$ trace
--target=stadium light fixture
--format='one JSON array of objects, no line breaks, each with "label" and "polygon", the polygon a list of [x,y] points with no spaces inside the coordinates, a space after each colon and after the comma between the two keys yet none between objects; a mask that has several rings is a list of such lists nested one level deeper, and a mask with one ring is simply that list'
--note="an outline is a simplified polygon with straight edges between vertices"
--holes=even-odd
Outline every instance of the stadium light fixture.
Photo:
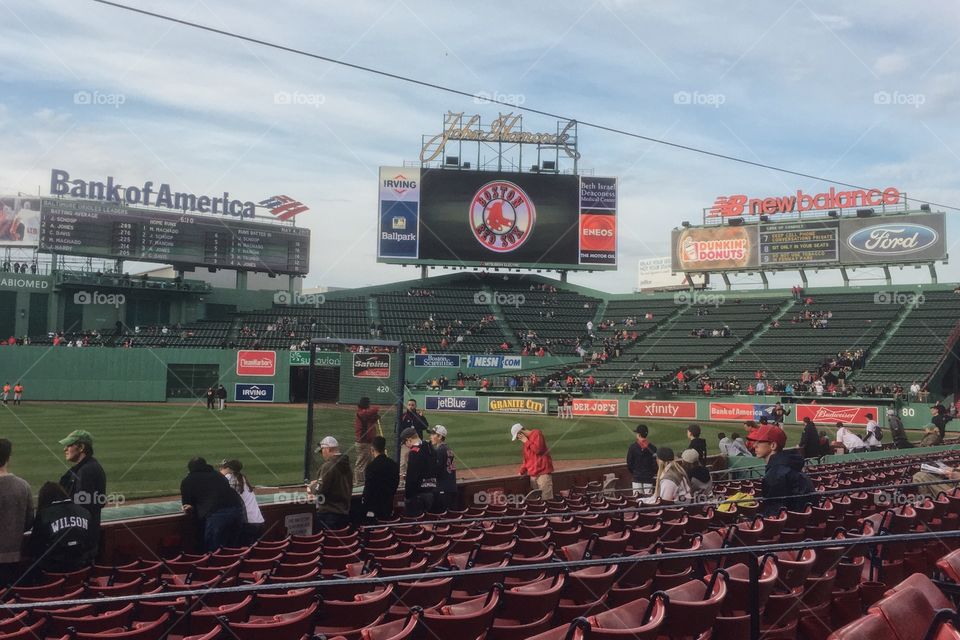
[{"label": "stadium light fixture", "polygon": [[930,204],[921,204],[920,209],[922,211],[927,212],[931,212],[931,208]]},{"label": "stadium light fixture", "polygon": [[461,166],[461,168],[466,169],[470,169],[471,167],[471,163],[469,162],[464,162]]},{"label": "stadium light fixture", "polygon": [[728,226],[742,226],[744,223],[744,219],[741,217],[728,218]]},{"label": "stadium light fixture", "polygon": [[765,215],[760,215],[759,220],[762,222],[769,222],[770,218],[769,219],[769,215],[763,214]]},{"label": "stadium light fixture", "polygon": [[540,172],[540,168],[539,165],[532,165],[529,172],[538,173]]},{"label": "stadium light fixture", "polygon": [[691,223],[688,221],[684,221],[681,223],[683,228],[689,228],[691,227]]},{"label": "stadium light fixture", "polygon": [[832,210],[828,211],[828,216],[832,218],[839,218],[840,216],[838,211],[836,210]]},{"label": "stadium light fixture", "polygon": [[455,156],[446,156],[445,161],[446,166],[459,166],[459,157]]},{"label": "stadium light fixture", "polygon": [[873,216],[874,212],[874,208],[867,208],[863,209],[857,209],[856,214],[858,218],[864,218]]},{"label": "stadium light fixture", "polygon": [[556,161],[543,161],[542,166],[543,170],[548,171],[556,171]]}]

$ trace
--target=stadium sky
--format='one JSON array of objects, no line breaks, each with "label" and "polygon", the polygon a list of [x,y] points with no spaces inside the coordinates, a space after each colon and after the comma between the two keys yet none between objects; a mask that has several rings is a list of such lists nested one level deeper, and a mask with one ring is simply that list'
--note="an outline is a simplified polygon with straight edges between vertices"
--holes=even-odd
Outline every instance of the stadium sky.
[{"label": "stadium sky", "polygon": [[[643,2],[604,0],[544,4],[499,2],[476,5],[405,0],[347,3],[282,0],[266,4],[249,0],[125,0],[128,4],[388,71],[685,144],[866,186],[897,186],[912,196],[960,206],[960,128],[960,36],[955,5],[947,0],[908,4],[890,1],[850,4],[805,0],[757,3]],[[166,23],[85,0],[0,0],[0,191],[46,192],[53,166],[92,180],[112,175],[131,184],[151,180],[197,193],[228,191],[244,200],[288,193],[312,207],[300,220],[314,231],[308,286],[352,287],[414,277],[414,270],[375,264],[377,167],[417,159],[422,134],[438,132],[447,109],[494,117],[503,108]],[[669,255],[669,229],[698,216],[719,195],[738,193],[762,196],[818,191],[831,186],[581,127],[582,166],[620,179],[620,271],[572,276],[570,281],[614,292],[630,292],[637,284],[637,259]],[[960,244],[959,211],[948,211],[948,238],[954,254]],[[555,121],[529,114],[526,130],[552,130]],[[960,268],[955,264],[939,268],[942,279],[960,280]],[[895,272],[895,281],[922,280],[927,271]],[[277,93],[299,94],[298,104],[278,104]],[[78,104],[77,93],[91,95],[98,104]],[[774,281],[789,287],[798,278],[791,273]],[[816,284],[840,281],[838,277],[817,277]]]}]

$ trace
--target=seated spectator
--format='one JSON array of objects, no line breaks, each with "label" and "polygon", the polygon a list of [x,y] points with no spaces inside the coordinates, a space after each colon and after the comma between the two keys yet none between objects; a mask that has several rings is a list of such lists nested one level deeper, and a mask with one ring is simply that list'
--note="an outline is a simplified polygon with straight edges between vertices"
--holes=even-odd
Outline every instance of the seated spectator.
[{"label": "seated spectator", "polygon": [[225,477],[219,473],[201,457],[195,457],[188,462],[188,473],[181,483],[180,491],[183,511],[194,514],[198,519],[201,527],[204,551],[213,552],[223,546],[233,546],[244,520],[244,505],[239,495],[233,490]]},{"label": "seated spectator", "polygon": [[71,572],[93,563],[96,546],[89,534],[91,516],[88,510],[73,503],[63,488],[58,483],[46,482],[41,488],[38,495],[38,508],[29,543],[30,554],[35,558],[35,566],[43,571],[58,572]]},{"label": "seated spectator", "polygon": [[924,435],[918,445],[921,447],[936,446],[942,444],[943,440],[938,429],[935,425],[929,425],[924,428]]},{"label": "seated spectator", "polygon": [[693,449],[687,449],[681,455],[681,460],[688,477],[693,499],[709,499],[713,494],[713,486],[711,476],[709,470],[700,463],[699,453]]},{"label": "seated spectator", "polygon": [[662,447],[657,450],[658,471],[654,493],[655,499],[672,502],[680,502],[688,500],[692,493],[687,474],[683,466],[677,461],[671,448]]}]

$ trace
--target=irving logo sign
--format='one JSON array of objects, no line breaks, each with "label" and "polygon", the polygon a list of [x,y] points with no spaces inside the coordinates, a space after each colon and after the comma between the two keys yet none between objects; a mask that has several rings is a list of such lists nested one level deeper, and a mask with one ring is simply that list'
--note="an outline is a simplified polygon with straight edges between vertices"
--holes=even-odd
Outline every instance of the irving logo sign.
[{"label": "irving logo sign", "polygon": [[547,413],[547,405],[544,399],[538,398],[516,397],[518,398],[493,397],[489,398],[488,411],[492,413],[514,413],[537,414],[543,414]]}]

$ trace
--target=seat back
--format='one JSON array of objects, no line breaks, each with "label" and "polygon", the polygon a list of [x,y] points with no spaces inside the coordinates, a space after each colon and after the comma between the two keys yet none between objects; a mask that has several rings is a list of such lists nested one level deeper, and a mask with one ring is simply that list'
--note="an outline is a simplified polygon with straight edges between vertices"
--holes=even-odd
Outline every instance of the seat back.
[{"label": "seat back", "polygon": [[922,640],[935,615],[934,609],[920,590],[914,587],[907,587],[883,598],[869,609],[869,613],[881,615],[900,640],[908,640],[914,638]]}]

